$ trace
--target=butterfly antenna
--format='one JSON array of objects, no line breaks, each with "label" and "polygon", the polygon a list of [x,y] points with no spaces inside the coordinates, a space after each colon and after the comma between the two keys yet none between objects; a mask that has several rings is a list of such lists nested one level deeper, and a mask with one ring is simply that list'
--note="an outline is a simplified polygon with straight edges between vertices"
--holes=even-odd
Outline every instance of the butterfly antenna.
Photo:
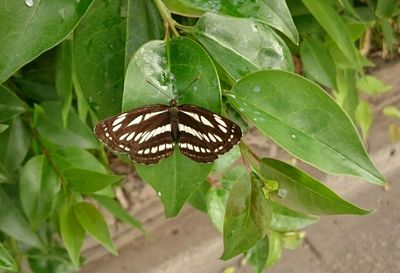
[{"label": "butterfly antenna", "polygon": [[172,100],[173,98],[162,90],[157,86],[155,84],[148,80],[145,81],[154,87],[154,88],[162,94],[166,96],[169,100]]}]

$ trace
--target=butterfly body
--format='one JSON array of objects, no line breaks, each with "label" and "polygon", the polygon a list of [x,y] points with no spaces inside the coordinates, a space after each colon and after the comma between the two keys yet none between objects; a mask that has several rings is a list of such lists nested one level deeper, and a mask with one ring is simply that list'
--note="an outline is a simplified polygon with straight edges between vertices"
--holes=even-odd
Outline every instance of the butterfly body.
[{"label": "butterfly body", "polygon": [[94,131],[95,135],[104,143],[113,150],[128,154],[132,160],[144,164],[156,164],[163,158],[170,156],[174,151],[175,147],[179,147],[180,151],[186,156],[195,161],[206,163],[215,160],[218,156],[230,150],[240,139],[242,135],[241,129],[237,124],[206,109],[194,105],[188,104],[178,105],[175,99],[170,101],[170,105],[156,104],[142,107],[107,118],[96,125]]}]

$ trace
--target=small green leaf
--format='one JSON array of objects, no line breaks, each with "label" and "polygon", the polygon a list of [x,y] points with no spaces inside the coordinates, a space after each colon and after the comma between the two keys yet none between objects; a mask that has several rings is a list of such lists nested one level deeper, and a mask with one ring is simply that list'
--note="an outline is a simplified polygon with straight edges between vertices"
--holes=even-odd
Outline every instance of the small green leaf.
[{"label": "small green leaf", "polygon": [[5,124],[0,124],[0,134],[6,131],[9,127],[9,125]]},{"label": "small green leaf", "polygon": [[72,147],[68,148],[58,148],[51,151],[51,156],[57,166],[62,172],[68,169],[81,169],[88,170],[101,173],[106,174],[107,172],[105,168],[92,154],[87,151],[80,148]]},{"label": "small green leaf", "polygon": [[226,204],[228,199],[229,193],[230,192],[224,189],[214,188],[210,188],[209,192],[207,194],[207,212],[210,219],[219,232],[223,233],[224,217],[226,208]]},{"label": "small green leaf", "polygon": [[103,189],[108,186],[118,182],[123,179],[123,176],[110,175],[97,172],[89,170],[74,168],[64,170],[63,175],[67,180],[69,185],[76,191],[80,193],[86,194],[95,192]]},{"label": "small green leaf", "polygon": [[64,127],[68,126],[67,125],[68,117],[70,110],[72,99],[72,77],[73,73],[72,53],[72,41],[69,39],[63,41],[59,47],[58,47],[56,63],[55,84],[57,92],[62,104],[61,114]]},{"label": "small green leaf", "polygon": [[70,257],[72,262],[77,269],[81,263],[79,261],[80,257],[80,253],[84,240],[85,232],[81,225],[77,219],[73,210],[67,203],[63,208],[60,213],[60,233],[66,249]]},{"label": "small green leaf", "polygon": [[383,111],[386,116],[391,117],[392,117],[400,119],[400,111],[397,107],[393,106],[389,106],[385,107]]},{"label": "small green leaf", "polygon": [[[193,31],[194,35],[213,57],[233,79],[237,80],[246,75],[252,72],[267,69],[280,69],[293,71],[294,67],[292,57],[290,52],[283,40],[272,30],[267,26],[251,19],[230,17],[211,13],[207,13],[199,19]],[[242,43],[244,39],[247,43]]]},{"label": "small green leaf", "polygon": [[358,89],[370,95],[372,95],[386,92],[391,90],[393,86],[387,85],[375,77],[374,76],[366,75],[357,80],[356,85]]},{"label": "small green leaf", "polygon": [[249,262],[253,267],[256,273],[261,273],[265,269],[271,266],[279,260],[281,256],[282,250],[282,244],[279,233],[271,231],[253,247],[248,251],[246,256]]},{"label": "small green leaf", "polygon": [[298,169],[286,163],[276,160],[268,158],[264,158],[261,162],[261,167],[260,171],[265,179],[270,179],[278,181],[279,185],[279,189],[276,194],[271,196],[274,200],[284,206],[299,212],[316,215],[323,214],[347,214],[364,215],[370,213],[370,211],[364,210],[348,202],[341,198],[334,192],[317,180]]},{"label": "small green leaf", "polygon": [[25,244],[43,249],[44,247],[42,243],[36,234],[32,232],[30,227],[28,223],[24,217],[19,207],[10,198],[4,190],[0,186],[0,231],[12,237],[18,241]]},{"label": "small green leaf", "polygon": [[6,87],[2,85],[0,85],[0,122],[6,121],[7,120],[28,110],[28,106],[11,91],[11,90]]},{"label": "small green leaf", "polygon": [[57,246],[53,246],[50,250],[46,252],[41,251],[38,249],[29,249],[27,253],[28,262],[30,268],[33,273],[76,273],[76,269],[69,259],[67,251],[63,248]]},{"label": "small green leaf", "polygon": [[334,94],[337,102],[346,112],[350,116],[353,121],[355,120],[355,111],[358,105],[359,101],[359,94],[356,87],[356,71],[353,69],[337,69],[337,79],[336,77],[337,85],[337,89]]},{"label": "small green leaf", "polygon": [[281,235],[281,241],[284,248],[289,249],[293,249],[291,250],[298,248],[301,244],[305,235],[305,232],[288,232]]},{"label": "small green leaf", "polygon": [[66,127],[63,126],[63,122],[61,110],[62,106],[59,102],[45,102],[41,104],[44,111],[44,115],[38,118],[37,125],[37,129],[42,136],[56,144],[67,147],[78,147],[92,149],[96,149],[99,145],[93,134],[91,129],[79,119],[76,113],[73,109],[70,109],[67,122]]},{"label": "small green leaf", "polygon": [[39,155],[31,158],[23,167],[20,179],[20,192],[19,190],[22,207],[26,215],[29,220],[33,230],[37,230],[46,220],[51,212],[53,201],[60,187],[58,178],[47,158],[43,155]]},{"label": "small green leaf", "polygon": [[318,221],[318,217],[309,215],[294,211],[290,209],[280,205],[276,202],[271,202],[273,211],[271,223],[271,229],[280,232],[286,232],[295,231],[301,229]]},{"label": "small green leaf", "polygon": [[18,272],[18,266],[13,258],[0,241],[0,269],[2,269],[14,272]]},{"label": "small green leaf", "polygon": [[109,211],[117,218],[122,221],[130,225],[134,228],[136,228],[144,232],[144,230],[142,226],[139,221],[132,217],[128,212],[124,210],[118,202],[112,198],[102,195],[98,195],[96,194],[92,196],[104,207]]},{"label": "small green leaf", "polygon": [[271,138],[278,144],[295,156],[327,172],[357,176],[369,182],[382,185],[385,180],[369,159],[355,128],[352,122],[335,101],[318,86],[298,75],[284,71],[270,70],[257,72],[245,77],[238,81],[229,94],[227,94],[229,103],[260,130]]},{"label": "small green leaf", "polygon": [[227,202],[223,229],[224,245],[224,250],[221,259],[226,260],[246,251],[257,243],[262,238],[266,235],[271,217],[271,209],[268,201],[259,187],[258,180],[252,178],[250,182],[248,177],[242,177],[233,187],[231,191]]},{"label": "small green leaf", "polygon": [[360,60],[358,52],[352,40],[352,38],[349,32],[341,18],[328,2],[324,1],[316,0],[301,0],[310,12],[341,50],[348,60],[352,61],[353,67],[360,71],[362,70],[362,66]]},{"label": "small green leaf", "polygon": [[370,104],[364,101],[360,101],[360,102],[356,109],[355,114],[355,119],[362,130],[363,138],[366,139],[370,127],[372,123],[372,110]]},{"label": "small green leaf", "polygon": [[8,78],[18,69],[38,56],[42,53],[60,42],[71,33],[89,8],[93,1],[89,0],[74,1],[62,0],[50,3],[46,2],[34,1],[31,7],[23,1],[6,0],[0,2],[0,33],[2,33],[1,41],[0,60],[0,84]]},{"label": "small green leaf", "polygon": [[105,220],[99,211],[92,205],[88,203],[82,202],[74,206],[73,209],[77,219],[85,231],[89,234],[100,243],[113,254],[117,256],[117,251],[111,239],[107,224]]},{"label": "small green leaf", "polygon": [[0,151],[2,151],[0,154],[0,161],[4,166],[8,173],[12,173],[18,169],[26,156],[28,152],[31,142],[32,136],[30,131],[28,127],[24,122],[21,117],[15,117],[11,123],[11,128],[5,132],[0,135]]},{"label": "small green leaf", "polygon": [[376,8],[375,13],[378,17],[390,18],[393,14],[396,9],[396,4],[398,10],[398,0],[377,0]]},{"label": "small green leaf", "polygon": [[331,56],[328,50],[325,46],[320,40],[316,39],[307,39],[301,43],[300,50],[300,54],[303,64],[305,74],[310,78],[318,82],[323,85],[335,90],[336,88],[336,67],[334,61]]}]

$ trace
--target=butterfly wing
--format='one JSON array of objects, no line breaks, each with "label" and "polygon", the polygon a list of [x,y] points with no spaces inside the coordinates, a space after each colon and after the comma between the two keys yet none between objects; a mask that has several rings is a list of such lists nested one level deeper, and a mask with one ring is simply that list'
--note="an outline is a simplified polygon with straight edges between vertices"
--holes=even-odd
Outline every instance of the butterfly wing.
[{"label": "butterfly wing", "polygon": [[131,159],[139,163],[148,164],[155,164],[163,158],[172,155],[174,144],[171,134],[171,128],[170,107],[162,104],[156,104],[139,108],[120,114],[107,118],[96,125],[94,131],[95,135],[105,144],[110,148],[115,151],[128,154]]},{"label": "butterfly wing", "polygon": [[241,128],[235,123],[225,118],[203,108],[193,105],[186,104],[179,106],[179,122],[178,127],[180,135],[179,142],[178,144],[182,153],[193,160],[204,163],[213,161],[220,155],[225,153],[238,143],[242,136]]}]

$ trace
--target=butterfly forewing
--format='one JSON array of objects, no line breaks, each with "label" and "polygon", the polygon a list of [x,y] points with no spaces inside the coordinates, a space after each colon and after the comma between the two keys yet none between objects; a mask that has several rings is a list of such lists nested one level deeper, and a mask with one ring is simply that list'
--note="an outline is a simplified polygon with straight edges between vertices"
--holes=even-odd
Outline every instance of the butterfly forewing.
[{"label": "butterfly forewing", "polygon": [[210,162],[216,159],[220,155],[225,153],[238,143],[242,136],[241,128],[233,122],[212,112],[200,107],[193,105],[183,105],[179,107],[179,130],[180,136],[179,141],[179,145],[181,152],[193,160],[200,162]]},{"label": "butterfly forewing", "polygon": [[173,153],[174,142],[171,135],[171,128],[170,107],[165,105],[157,104],[139,108],[108,118],[97,124],[94,131],[97,137],[110,148],[115,151],[127,153],[131,159],[139,163],[148,164],[155,164],[164,157],[167,157]]}]

